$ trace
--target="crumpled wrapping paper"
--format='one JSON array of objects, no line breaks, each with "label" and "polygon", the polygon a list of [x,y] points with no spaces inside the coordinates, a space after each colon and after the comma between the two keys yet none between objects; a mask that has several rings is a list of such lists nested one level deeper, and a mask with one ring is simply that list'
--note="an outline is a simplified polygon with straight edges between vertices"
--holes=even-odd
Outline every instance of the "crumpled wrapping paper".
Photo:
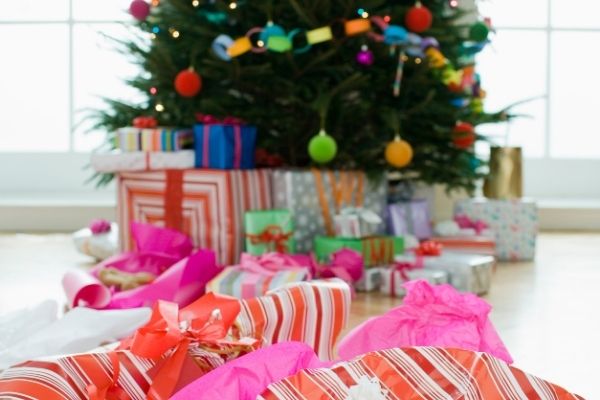
[{"label": "crumpled wrapping paper", "polygon": [[383,315],[371,318],[355,328],[341,340],[338,349],[339,356],[345,360],[372,351],[396,347],[421,346],[431,346],[449,348],[457,348],[488,353],[509,363],[514,362],[489,318],[491,307],[487,302],[470,293],[464,294],[460,293],[450,285],[433,286],[425,281],[411,281],[404,284],[407,293],[402,305],[395,308]]}]

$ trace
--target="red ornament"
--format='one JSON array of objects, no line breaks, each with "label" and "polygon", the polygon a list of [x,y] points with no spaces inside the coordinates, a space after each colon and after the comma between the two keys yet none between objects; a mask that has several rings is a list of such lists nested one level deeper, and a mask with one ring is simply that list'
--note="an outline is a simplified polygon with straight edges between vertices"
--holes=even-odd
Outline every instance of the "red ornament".
[{"label": "red ornament", "polygon": [[145,21],[148,16],[150,12],[150,4],[143,0],[133,0],[130,6],[129,10],[131,15],[135,18],[140,21]]},{"label": "red ornament", "polygon": [[472,124],[464,122],[458,122],[452,132],[452,139],[453,143],[457,148],[462,149],[467,149],[471,147],[475,143],[476,137],[475,130]]},{"label": "red ornament", "polygon": [[421,4],[421,2],[417,2],[416,5],[409,9],[405,17],[405,24],[408,29],[413,32],[417,33],[421,33],[426,31],[430,28],[432,24],[433,18],[431,11],[426,7]]},{"label": "red ornament", "polygon": [[200,91],[202,87],[202,80],[199,74],[198,74],[191,68],[186,70],[179,72],[175,79],[174,84],[176,92],[180,95],[184,97],[193,97],[197,95]]}]

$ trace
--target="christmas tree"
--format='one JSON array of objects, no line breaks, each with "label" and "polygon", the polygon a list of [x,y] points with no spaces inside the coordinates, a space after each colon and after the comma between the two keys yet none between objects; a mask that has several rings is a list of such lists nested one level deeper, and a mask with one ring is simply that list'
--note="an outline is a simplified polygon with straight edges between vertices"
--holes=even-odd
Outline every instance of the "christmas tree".
[{"label": "christmas tree", "polygon": [[[147,101],[135,105],[107,99],[110,107],[97,115],[98,125],[110,132],[127,125],[137,116],[154,116],[161,126],[192,126],[200,114],[237,117],[258,126],[259,161],[265,165],[310,166],[329,159],[337,146],[337,154],[326,166],[333,168],[357,168],[369,171],[402,168],[403,175],[428,183],[443,183],[450,189],[474,189],[483,164],[473,151],[473,141],[481,138],[471,128],[479,124],[507,120],[506,112],[485,113],[482,104],[484,94],[474,69],[474,56],[487,42],[489,27],[482,21],[462,25],[457,21],[466,12],[477,12],[459,7],[459,0],[395,0],[277,0],[153,0],[152,4],[134,0],[131,9],[141,33],[140,40],[120,43],[145,72],[128,83],[147,95]],[[311,145],[311,155],[307,146],[319,131],[321,136]]]}]

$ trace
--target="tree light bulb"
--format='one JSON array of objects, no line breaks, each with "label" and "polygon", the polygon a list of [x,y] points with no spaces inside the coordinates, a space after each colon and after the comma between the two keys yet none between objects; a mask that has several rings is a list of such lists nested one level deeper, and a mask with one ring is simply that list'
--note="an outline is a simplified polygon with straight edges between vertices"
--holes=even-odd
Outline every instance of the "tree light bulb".
[{"label": "tree light bulb", "polygon": [[180,32],[176,30],[173,30],[171,34],[173,38],[178,38],[180,36]]},{"label": "tree light bulb", "polygon": [[264,47],[265,44],[264,41],[260,40],[257,41],[257,46],[260,47]]},{"label": "tree light bulb", "polygon": [[422,60],[421,58],[417,58],[413,61],[415,61],[415,64],[421,64]]},{"label": "tree light bulb", "polygon": [[150,36],[151,39],[153,40],[157,38],[157,35],[155,33],[151,33]]},{"label": "tree light bulb", "polygon": [[383,17],[384,21],[384,22],[389,23],[391,21],[391,17],[388,15],[387,15]]},{"label": "tree light bulb", "polygon": [[237,8],[237,4],[236,2],[232,2],[229,4],[229,8],[232,9],[232,10]]},{"label": "tree light bulb", "polygon": [[453,8],[454,8],[458,7],[459,3],[458,4],[458,0],[450,0],[449,5]]},{"label": "tree light bulb", "polygon": [[369,13],[366,11],[365,11],[361,14],[362,18],[367,18],[369,17]]},{"label": "tree light bulb", "polygon": [[194,7],[198,7],[200,3],[199,0],[193,0],[192,3],[192,4]]},{"label": "tree light bulb", "polygon": [[152,95],[156,95],[157,93],[157,88],[155,87],[151,87],[149,91]]},{"label": "tree light bulb", "polygon": [[165,108],[161,103],[157,103],[155,106],[155,110],[158,112],[162,112],[166,109]]}]

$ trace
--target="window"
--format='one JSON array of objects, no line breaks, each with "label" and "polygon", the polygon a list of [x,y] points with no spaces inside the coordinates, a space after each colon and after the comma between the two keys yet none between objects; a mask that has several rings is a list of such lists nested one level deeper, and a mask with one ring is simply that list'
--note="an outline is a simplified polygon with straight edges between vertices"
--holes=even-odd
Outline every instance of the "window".
[{"label": "window", "polygon": [[523,146],[527,157],[554,160],[577,159],[600,159],[600,129],[597,123],[598,104],[596,100],[600,87],[600,75],[596,72],[600,58],[595,50],[600,39],[600,3],[595,0],[489,0],[479,2],[479,8],[482,14],[491,17],[497,33],[492,43],[479,56],[479,70],[482,75],[483,84],[489,95],[486,106],[490,110],[496,110],[521,100],[533,98],[536,99],[518,106],[513,110],[528,117],[517,119],[506,127],[497,126],[483,127],[483,131],[502,145],[505,140],[510,144]]},{"label": "window", "polygon": [[121,98],[127,100],[134,100],[139,94],[125,84],[123,79],[135,75],[138,70],[126,57],[114,51],[115,45],[108,37],[123,38],[132,34],[122,22],[131,19],[126,12],[130,0],[104,0],[100,1],[78,0],[0,0],[0,51],[3,60],[0,78],[0,122],[3,132],[0,138],[0,152],[7,153],[49,152],[60,153],[87,152],[99,145],[103,139],[102,132],[85,133],[91,125],[80,123],[87,109],[96,109],[103,106],[101,97]]}]

